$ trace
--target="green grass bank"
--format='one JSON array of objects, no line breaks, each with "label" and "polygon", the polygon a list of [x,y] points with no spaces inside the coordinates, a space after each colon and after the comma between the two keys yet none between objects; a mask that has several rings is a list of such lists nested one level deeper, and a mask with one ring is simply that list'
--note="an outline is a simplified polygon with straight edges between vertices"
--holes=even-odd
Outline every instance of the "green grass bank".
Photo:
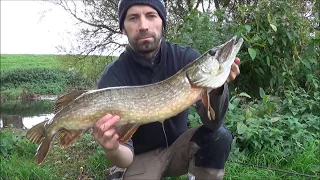
[{"label": "green grass bank", "polygon": [[[0,62],[1,68],[1,74],[0,78],[1,82],[1,100],[24,99],[30,99],[37,98],[41,95],[58,95],[73,90],[95,88],[95,84],[98,76],[99,71],[102,72],[105,65],[106,65],[110,58],[106,57],[102,57],[98,58],[91,56],[82,62],[79,61],[79,57],[64,55],[49,55],[15,54],[2,54]],[[99,68],[91,65],[94,60],[94,64],[98,61],[101,62]],[[77,60],[80,62],[70,66],[69,62],[73,62]],[[80,64],[78,68],[77,64]]]},{"label": "green grass bank", "polygon": [[[110,166],[107,160],[104,156],[103,150],[93,140],[91,134],[87,133],[71,146],[66,148],[58,147],[56,139],[53,144],[52,148],[44,162],[40,165],[36,165],[34,154],[37,147],[25,139],[25,131],[10,129],[0,130],[0,143],[1,147],[0,166],[0,179],[12,180],[23,179],[32,179],[37,180],[46,179],[50,180],[73,179],[105,179],[105,170]],[[256,167],[249,165],[244,165],[239,163],[245,163],[279,169],[306,174],[319,174],[319,169],[320,161],[318,157],[320,156],[320,140],[309,142],[304,142],[304,152],[282,158],[273,159],[271,163],[269,158],[261,154],[256,154],[248,156],[236,154],[236,152],[232,153],[230,159],[226,165],[226,174],[224,179],[233,180],[261,179],[278,180],[282,179],[291,180],[308,180],[316,178],[295,175]],[[186,180],[186,174],[185,176],[164,179],[168,180]]]}]

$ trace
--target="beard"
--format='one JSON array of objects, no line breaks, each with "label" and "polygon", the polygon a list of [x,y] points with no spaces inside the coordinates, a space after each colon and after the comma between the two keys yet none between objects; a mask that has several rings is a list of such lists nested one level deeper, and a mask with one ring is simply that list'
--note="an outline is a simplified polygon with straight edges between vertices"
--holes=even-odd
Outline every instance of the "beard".
[{"label": "beard", "polygon": [[[158,49],[161,39],[161,33],[158,37],[156,33],[147,31],[140,31],[140,32],[137,36],[133,37],[132,38],[128,37],[128,42],[129,40],[130,45],[133,49],[139,53],[143,54],[147,54],[155,51]],[[146,40],[142,39],[141,38],[143,37],[151,37],[147,39]]]}]

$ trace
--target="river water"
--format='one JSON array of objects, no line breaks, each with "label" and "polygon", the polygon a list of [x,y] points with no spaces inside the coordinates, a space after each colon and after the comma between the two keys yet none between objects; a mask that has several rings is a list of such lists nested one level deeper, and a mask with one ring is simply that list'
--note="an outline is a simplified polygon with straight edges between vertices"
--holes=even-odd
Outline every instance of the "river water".
[{"label": "river water", "polygon": [[9,126],[17,128],[29,129],[35,125],[47,119],[51,119],[52,118],[54,114],[52,112],[52,107],[54,103],[54,99],[52,98],[47,98],[49,99],[35,100],[26,100],[20,101],[22,100],[7,101],[1,102],[1,110],[0,123],[0,127],[7,127]]}]

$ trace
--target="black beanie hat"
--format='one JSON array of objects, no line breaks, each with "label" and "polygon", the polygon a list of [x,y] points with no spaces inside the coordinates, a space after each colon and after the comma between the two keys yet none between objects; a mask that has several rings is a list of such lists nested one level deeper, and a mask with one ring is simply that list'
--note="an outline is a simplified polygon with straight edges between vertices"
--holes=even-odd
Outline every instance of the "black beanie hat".
[{"label": "black beanie hat", "polygon": [[118,6],[118,10],[119,26],[120,30],[122,30],[124,19],[126,15],[127,10],[132,6],[135,5],[148,5],[152,7],[157,11],[163,22],[163,25],[165,29],[166,23],[166,14],[165,5],[163,0],[120,0]]}]

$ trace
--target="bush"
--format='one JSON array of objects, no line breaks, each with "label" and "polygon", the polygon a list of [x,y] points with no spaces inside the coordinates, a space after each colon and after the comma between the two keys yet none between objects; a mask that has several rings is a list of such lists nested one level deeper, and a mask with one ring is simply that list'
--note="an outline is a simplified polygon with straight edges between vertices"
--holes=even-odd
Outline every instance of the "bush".
[{"label": "bush", "polygon": [[16,153],[19,155],[24,155],[27,153],[26,152],[31,154],[31,158],[33,153],[36,148],[36,145],[28,143],[28,142],[26,139],[22,138],[22,135],[17,135],[5,130],[1,130],[0,133],[0,145],[1,147],[0,152],[0,156],[5,157],[5,158],[10,156],[15,153]]},{"label": "bush", "polygon": [[320,64],[316,59],[320,59],[319,47],[320,43],[319,33],[313,26],[314,22],[320,20],[315,18],[314,19],[304,16],[305,7],[301,5],[303,2],[268,0],[261,0],[263,1],[248,3],[240,3],[233,7],[219,9],[213,13],[193,10],[183,17],[181,23],[176,25],[176,30],[167,35],[167,40],[176,43],[189,46],[203,53],[209,49],[224,42],[235,35],[244,38],[244,42],[243,47],[237,56],[241,59],[240,69],[241,73],[236,80],[231,83],[231,89],[237,88],[255,97],[259,97],[259,87],[261,87],[273,95],[284,96],[285,91],[289,90],[294,91],[300,87],[306,90],[310,95],[319,90]]},{"label": "bush", "polygon": [[167,37],[167,40],[171,42],[191,47],[197,50],[201,53],[203,53],[213,47],[221,44],[230,39],[234,35],[228,31],[228,26],[219,22],[215,22],[212,20],[213,14],[206,12],[204,13],[197,10],[192,10],[189,14],[185,16],[182,23],[177,26],[177,31]]},{"label": "bush", "polygon": [[247,153],[252,153],[257,152],[271,156],[277,155],[283,157],[299,152],[304,150],[303,144],[307,141],[313,141],[320,138],[320,120],[319,107],[311,108],[306,108],[307,105],[298,100],[304,99],[311,104],[320,104],[319,99],[314,99],[306,98],[306,93],[295,94],[285,100],[266,95],[264,91],[260,89],[261,100],[256,100],[244,103],[246,100],[242,97],[238,95],[232,97],[231,100],[230,108],[225,121],[227,127],[234,133],[236,146],[241,151]]},{"label": "bush", "polygon": [[247,5],[238,6],[234,21],[240,23],[240,25],[233,25],[237,34],[245,39],[244,48],[247,51],[238,53],[242,60],[241,67],[241,75],[236,80],[236,86],[252,95],[258,97],[259,93],[258,89],[260,87],[275,95],[283,96],[286,90],[290,90],[294,91],[298,86],[310,90],[310,84],[313,88],[312,93],[316,90],[319,83],[320,69],[320,63],[316,60],[320,58],[319,53],[319,38],[313,35],[316,31],[312,26],[313,21],[304,16],[304,8],[301,4],[291,1],[263,0],[255,5]]},{"label": "bush", "polygon": [[40,68],[31,68],[29,69],[15,69],[6,71],[2,71],[0,79],[2,83],[1,86],[1,91],[5,91],[9,89],[22,89],[31,92],[39,94],[57,94],[62,93],[70,89],[84,89],[89,87],[90,85],[87,80],[80,76],[77,72],[70,70],[63,70]]},{"label": "bush", "polygon": [[79,74],[90,82],[94,84],[95,84],[102,73],[103,72],[106,65],[114,60],[117,57],[107,56],[97,56],[93,55],[89,56],[73,55],[67,55],[59,57],[60,64],[61,63],[65,69],[72,69],[75,71],[73,72],[78,72]]}]

